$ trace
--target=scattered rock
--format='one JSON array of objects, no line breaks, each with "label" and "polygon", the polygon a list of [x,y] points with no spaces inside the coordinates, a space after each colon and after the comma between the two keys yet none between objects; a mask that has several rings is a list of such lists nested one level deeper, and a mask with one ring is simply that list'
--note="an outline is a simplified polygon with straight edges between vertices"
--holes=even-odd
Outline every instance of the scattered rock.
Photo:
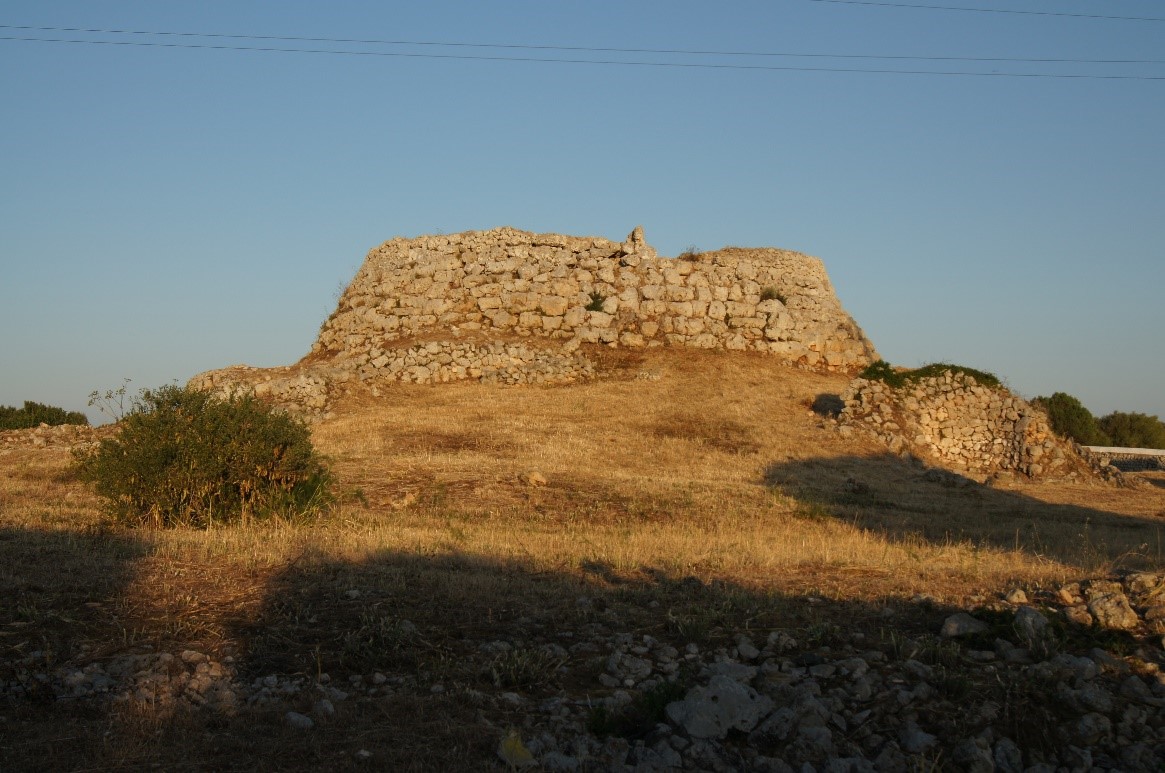
[{"label": "scattered rock", "polygon": [[940,632],[943,637],[953,638],[981,633],[986,631],[990,628],[986,623],[964,612],[960,612],[949,616],[944,622]]},{"label": "scattered rock", "polygon": [[682,701],[673,702],[666,707],[667,716],[673,722],[684,729],[689,736],[700,739],[723,739],[730,730],[750,732],[773,707],[772,698],[760,694],[754,689],[724,675],[717,675],[712,677],[707,686],[693,687]]},{"label": "scattered rock", "polygon": [[304,731],[313,729],[315,723],[310,717],[293,711],[288,711],[284,716],[284,720],[287,725],[295,729]]}]

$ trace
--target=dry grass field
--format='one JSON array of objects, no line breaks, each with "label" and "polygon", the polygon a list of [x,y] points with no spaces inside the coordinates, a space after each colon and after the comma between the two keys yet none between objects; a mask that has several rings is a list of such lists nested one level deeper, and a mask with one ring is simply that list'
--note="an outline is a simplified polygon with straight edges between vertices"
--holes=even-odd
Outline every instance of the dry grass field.
[{"label": "dry grass field", "polygon": [[576,669],[566,678],[533,656],[488,659],[479,645],[500,638],[535,642],[601,630],[712,643],[745,630],[760,637],[780,628],[805,638],[838,627],[871,632],[932,630],[950,609],[993,600],[1015,586],[1033,591],[1123,568],[1159,568],[1165,564],[1165,477],[1148,475],[1152,485],[1133,488],[1001,481],[990,487],[933,474],[864,440],[843,438],[810,409],[816,396],[842,391],[847,379],[784,368],[761,356],[654,350],[638,353],[603,351],[605,379],[552,389],[473,385],[395,386],[378,397],[352,396],[313,430],[316,445],[328,456],[341,484],[343,499],[326,518],[195,531],[123,531],[104,525],[97,498],[72,476],[64,450],[19,448],[0,456],[0,680],[15,680],[15,663],[35,652],[46,669],[110,659],[129,653],[196,650],[233,663],[243,681],[273,674],[329,675],[335,684],[375,670],[408,678],[390,698],[337,703],[334,720],[308,734],[281,722],[286,707],[242,707],[237,712],[169,711],[133,699],[109,704],[28,699],[0,705],[0,769],[85,770],[191,769],[270,770],[366,768],[365,756],[379,769],[502,769],[493,752],[503,728],[520,721],[521,709],[479,697],[504,688],[527,698],[601,692]]}]

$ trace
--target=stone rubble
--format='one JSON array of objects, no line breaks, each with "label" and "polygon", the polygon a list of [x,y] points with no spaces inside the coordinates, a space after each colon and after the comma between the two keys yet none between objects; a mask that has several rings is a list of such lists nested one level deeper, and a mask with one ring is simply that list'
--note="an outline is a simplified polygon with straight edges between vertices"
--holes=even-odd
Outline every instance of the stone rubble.
[{"label": "stone rubble", "polygon": [[[571,645],[537,644],[577,680],[590,673],[593,686],[540,698],[511,691],[485,692],[459,685],[458,698],[481,707],[483,722],[492,708],[519,721],[519,737],[544,771],[895,771],[931,768],[940,761],[950,769],[968,771],[1157,771],[1165,767],[1165,653],[1165,576],[1146,572],[1066,584],[1055,592],[1032,591],[1023,605],[1001,600],[952,614],[935,634],[910,637],[895,633],[876,641],[857,630],[799,642],[784,631],[741,633],[730,643],[704,647],[619,631],[594,621],[554,634]],[[0,703],[49,697],[58,701],[138,701],[164,712],[184,705],[233,715],[258,708],[278,711],[288,727],[302,733],[322,733],[341,719],[340,705],[446,692],[447,684],[426,684],[415,672],[350,674],[343,690],[327,675],[268,675],[242,680],[233,659],[186,651],[127,655],[49,669],[44,653],[30,652],[0,684]],[[661,715],[620,736],[609,722],[659,695],[670,695]],[[489,660],[536,646],[532,641],[484,641],[464,656]],[[1100,611],[1091,629],[1081,629],[1067,610],[1085,599],[1105,600],[1090,610],[1120,609],[1116,617]],[[1033,713],[1052,720],[1049,737],[1016,735]],[[1096,647],[1106,627],[1130,637],[1121,655]],[[1131,628],[1125,608],[1137,619]]]},{"label": "stone rubble", "polygon": [[58,448],[70,450],[88,448],[97,443],[103,438],[111,435],[115,430],[109,426],[97,427],[86,425],[50,425],[42,423],[38,427],[14,430],[0,430],[0,454],[19,448],[53,449]]}]

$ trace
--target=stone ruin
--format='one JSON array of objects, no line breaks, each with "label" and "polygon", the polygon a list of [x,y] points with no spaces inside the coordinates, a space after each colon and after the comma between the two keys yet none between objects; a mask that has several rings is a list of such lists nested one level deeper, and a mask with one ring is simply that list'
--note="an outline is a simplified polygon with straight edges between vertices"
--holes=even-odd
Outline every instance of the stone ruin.
[{"label": "stone ruin", "polygon": [[731,248],[673,258],[659,257],[638,227],[623,241],[499,229],[408,239],[398,237],[374,248],[324,324],[310,354],[294,367],[263,369],[238,366],[197,375],[190,384],[223,392],[246,390],[307,415],[324,411],[335,391],[358,381],[374,388],[384,382],[437,383],[470,380],[508,384],[569,383],[596,375],[587,347],[603,346],[635,348],[673,346],[768,353],[783,363],[814,369],[853,373],[878,358],[873,346],[839,302],[820,259],[785,250]]},{"label": "stone ruin", "polygon": [[1076,479],[1097,476],[1121,482],[1120,472],[1097,459],[1084,448],[1052,432],[1046,413],[1005,389],[981,384],[970,374],[950,370],[897,388],[878,380],[855,378],[841,397],[844,406],[838,417],[839,429],[846,435],[858,430],[879,440],[895,453],[911,455],[949,470],[985,478],[1000,473],[1015,473],[1034,479]]},{"label": "stone ruin", "polygon": [[[509,385],[570,383],[595,377],[594,347],[646,348],[667,346],[767,353],[786,365],[851,374],[879,359],[873,345],[839,303],[821,260],[786,250],[729,248],[674,258],[659,257],[638,227],[623,241],[501,229],[393,239],[371,250],[307,355],[297,365],[264,369],[236,366],[196,375],[190,385],[223,393],[250,392],[308,418],[325,414],[335,395],[359,383],[376,395],[381,387],[400,382],[430,384],[469,380]],[[964,373],[948,373],[896,390],[881,382],[856,379],[847,390],[839,423],[843,432],[861,430],[884,442],[893,453],[911,454],[953,471],[984,476],[1009,471],[1033,478],[1120,474],[1074,444],[1054,436],[1043,413],[1006,390],[982,385]]]}]

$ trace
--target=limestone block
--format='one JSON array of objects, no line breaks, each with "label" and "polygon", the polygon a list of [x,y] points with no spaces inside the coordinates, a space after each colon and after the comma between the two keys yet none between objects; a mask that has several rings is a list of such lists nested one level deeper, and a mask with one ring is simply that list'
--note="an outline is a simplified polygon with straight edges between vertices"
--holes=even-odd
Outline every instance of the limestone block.
[{"label": "limestone block", "polygon": [[545,295],[540,298],[539,306],[543,314],[549,316],[562,316],[566,311],[568,306],[568,302],[566,298],[558,295]]},{"label": "limestone block", "polygon": [[614,319],[612,315],[604,312],[589,311],[587,314],[587,322],[589,326],[596,328],[605,328],[609,327]]},{"label": "limestone block", "polygon": [[651,317],[661,315],[667,312],[668,308],[666,302],[658,300],[646,300],[640,303],[640,315],[643,317]]},{"label": "limestone block", "polygon": [[587,312],[581,305],[571,307],[566,311],[563,317],[563,324],[569,328],[573,328],[585,323]]}]

